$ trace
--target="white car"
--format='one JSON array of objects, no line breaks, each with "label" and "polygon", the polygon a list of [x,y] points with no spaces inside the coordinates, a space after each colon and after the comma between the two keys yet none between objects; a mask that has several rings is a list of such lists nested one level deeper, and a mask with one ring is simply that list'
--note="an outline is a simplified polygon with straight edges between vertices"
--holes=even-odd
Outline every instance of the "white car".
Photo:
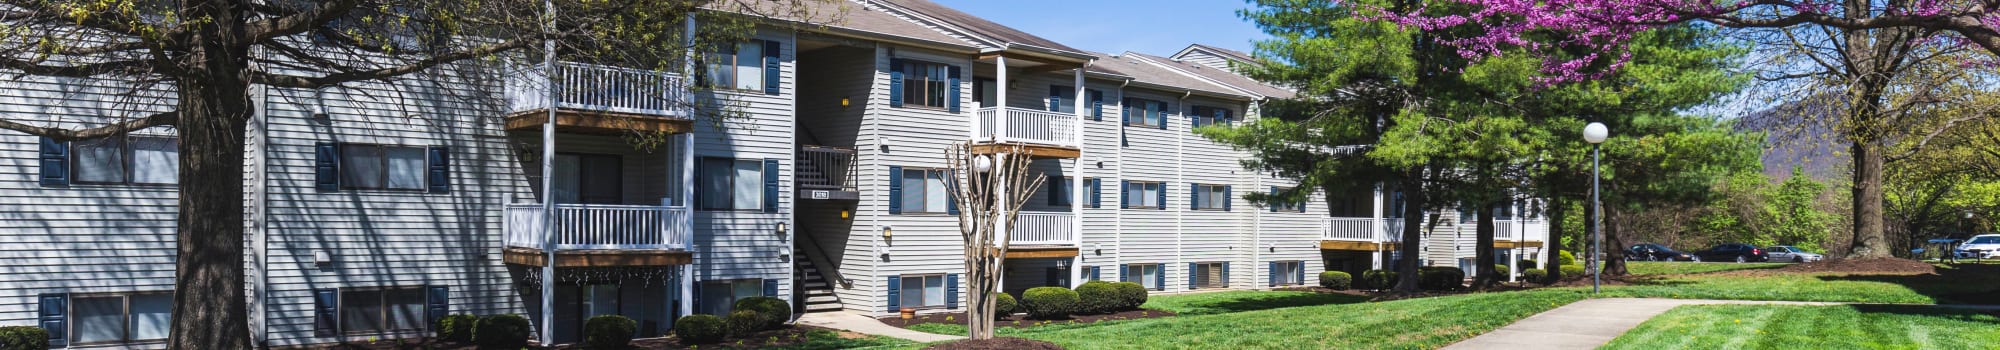
[{"label": "white car", "polygon": [[1959,258],[1978,258],[1989,259],[2000,258],[2000,234],[1987,234],[1974,236],[1958,246],[1955,252],[1955,256]]},{"label": "white car", "polygon": [[1768,256],[1768,261],[1775,262],[1789,262],[1798,263],[1822,261],[1825,257],[1821,254],[1811,253],[1792,246],[1772,246],[1764,248]]}]

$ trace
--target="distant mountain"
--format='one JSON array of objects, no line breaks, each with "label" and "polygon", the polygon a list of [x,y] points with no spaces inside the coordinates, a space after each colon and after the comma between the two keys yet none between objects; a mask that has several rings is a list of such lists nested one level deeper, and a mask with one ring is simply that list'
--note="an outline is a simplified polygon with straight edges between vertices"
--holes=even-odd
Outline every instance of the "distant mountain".
[{"label": "distant mountain", "polygon": [[1740,131],[1766,133],[1766,147],[1761,158],[1765,173],[1779,179],[1789,177],[1794,167],[1800,167],[1806,175],[1821,181],[1846,181],[1850,167],[1849,142],[1832,127],[1843,109],[1844,103],[1834,98],[1838,94],[1822,93],[1815,96],[1755,112],[1738,118],[1735,127]]}]

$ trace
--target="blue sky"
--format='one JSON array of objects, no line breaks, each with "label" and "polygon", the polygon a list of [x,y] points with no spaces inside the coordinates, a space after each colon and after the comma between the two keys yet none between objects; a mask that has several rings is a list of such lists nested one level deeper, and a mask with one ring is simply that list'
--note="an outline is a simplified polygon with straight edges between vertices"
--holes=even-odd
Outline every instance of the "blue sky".
[{"label": "blue sky", "polygon": [[1252,25],[1236,16],[1235,11],[1249,5],[1241,0],[931,0],[938,3],[1018,29],[1081,49],[1109,53],[1132,51],[1164,56],[1173,54],[1191,43],[1199,43],[1250,52],[1251,41],[1269,37]]}]

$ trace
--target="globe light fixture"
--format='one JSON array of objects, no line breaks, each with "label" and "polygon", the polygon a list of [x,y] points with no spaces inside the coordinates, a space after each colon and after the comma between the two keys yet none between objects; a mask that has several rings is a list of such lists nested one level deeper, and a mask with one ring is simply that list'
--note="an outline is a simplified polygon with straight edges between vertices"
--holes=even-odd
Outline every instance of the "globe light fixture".
[{"label": "globe light fixture", "polygon": [[1585,126],[1583,133],[1585,141],[1592,144],[1599,144],[1605,141],[1609,135],[1608,127],[1602,123],[1596,122],[1592,122]]},{"label": "globe light fixture", "polygon": [[992,159],[985,155],[979,155],[973,159],[973,170],[979,173],[987,173],[991,171],[994,165]]}]

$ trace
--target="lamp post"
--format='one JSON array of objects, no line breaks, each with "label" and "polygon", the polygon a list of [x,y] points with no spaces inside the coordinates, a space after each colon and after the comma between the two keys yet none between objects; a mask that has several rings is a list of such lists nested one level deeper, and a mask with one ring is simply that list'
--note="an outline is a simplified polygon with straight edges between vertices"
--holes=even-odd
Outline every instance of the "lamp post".
[{"label": "lamp post", "polygon": [[1593,293],[1599,293],[1601,284],[1602,260],[1599,255],[1603,239],[1601,229],[1602,210],[1599,197],[1600,187],[1599,183],[1600,175],[1599,163],[1601,158],[1599,152],[1600,144],[1605,141],[1608,136],[1608,129],[1603,123],[1594,122],[1587,124],[1583,131],[1584,140],[1592,145],[1592,161],[1591,202],[1592,208],[1589,226],[1590,235],[1592,240],[1590,258],[1592,269]]}]

